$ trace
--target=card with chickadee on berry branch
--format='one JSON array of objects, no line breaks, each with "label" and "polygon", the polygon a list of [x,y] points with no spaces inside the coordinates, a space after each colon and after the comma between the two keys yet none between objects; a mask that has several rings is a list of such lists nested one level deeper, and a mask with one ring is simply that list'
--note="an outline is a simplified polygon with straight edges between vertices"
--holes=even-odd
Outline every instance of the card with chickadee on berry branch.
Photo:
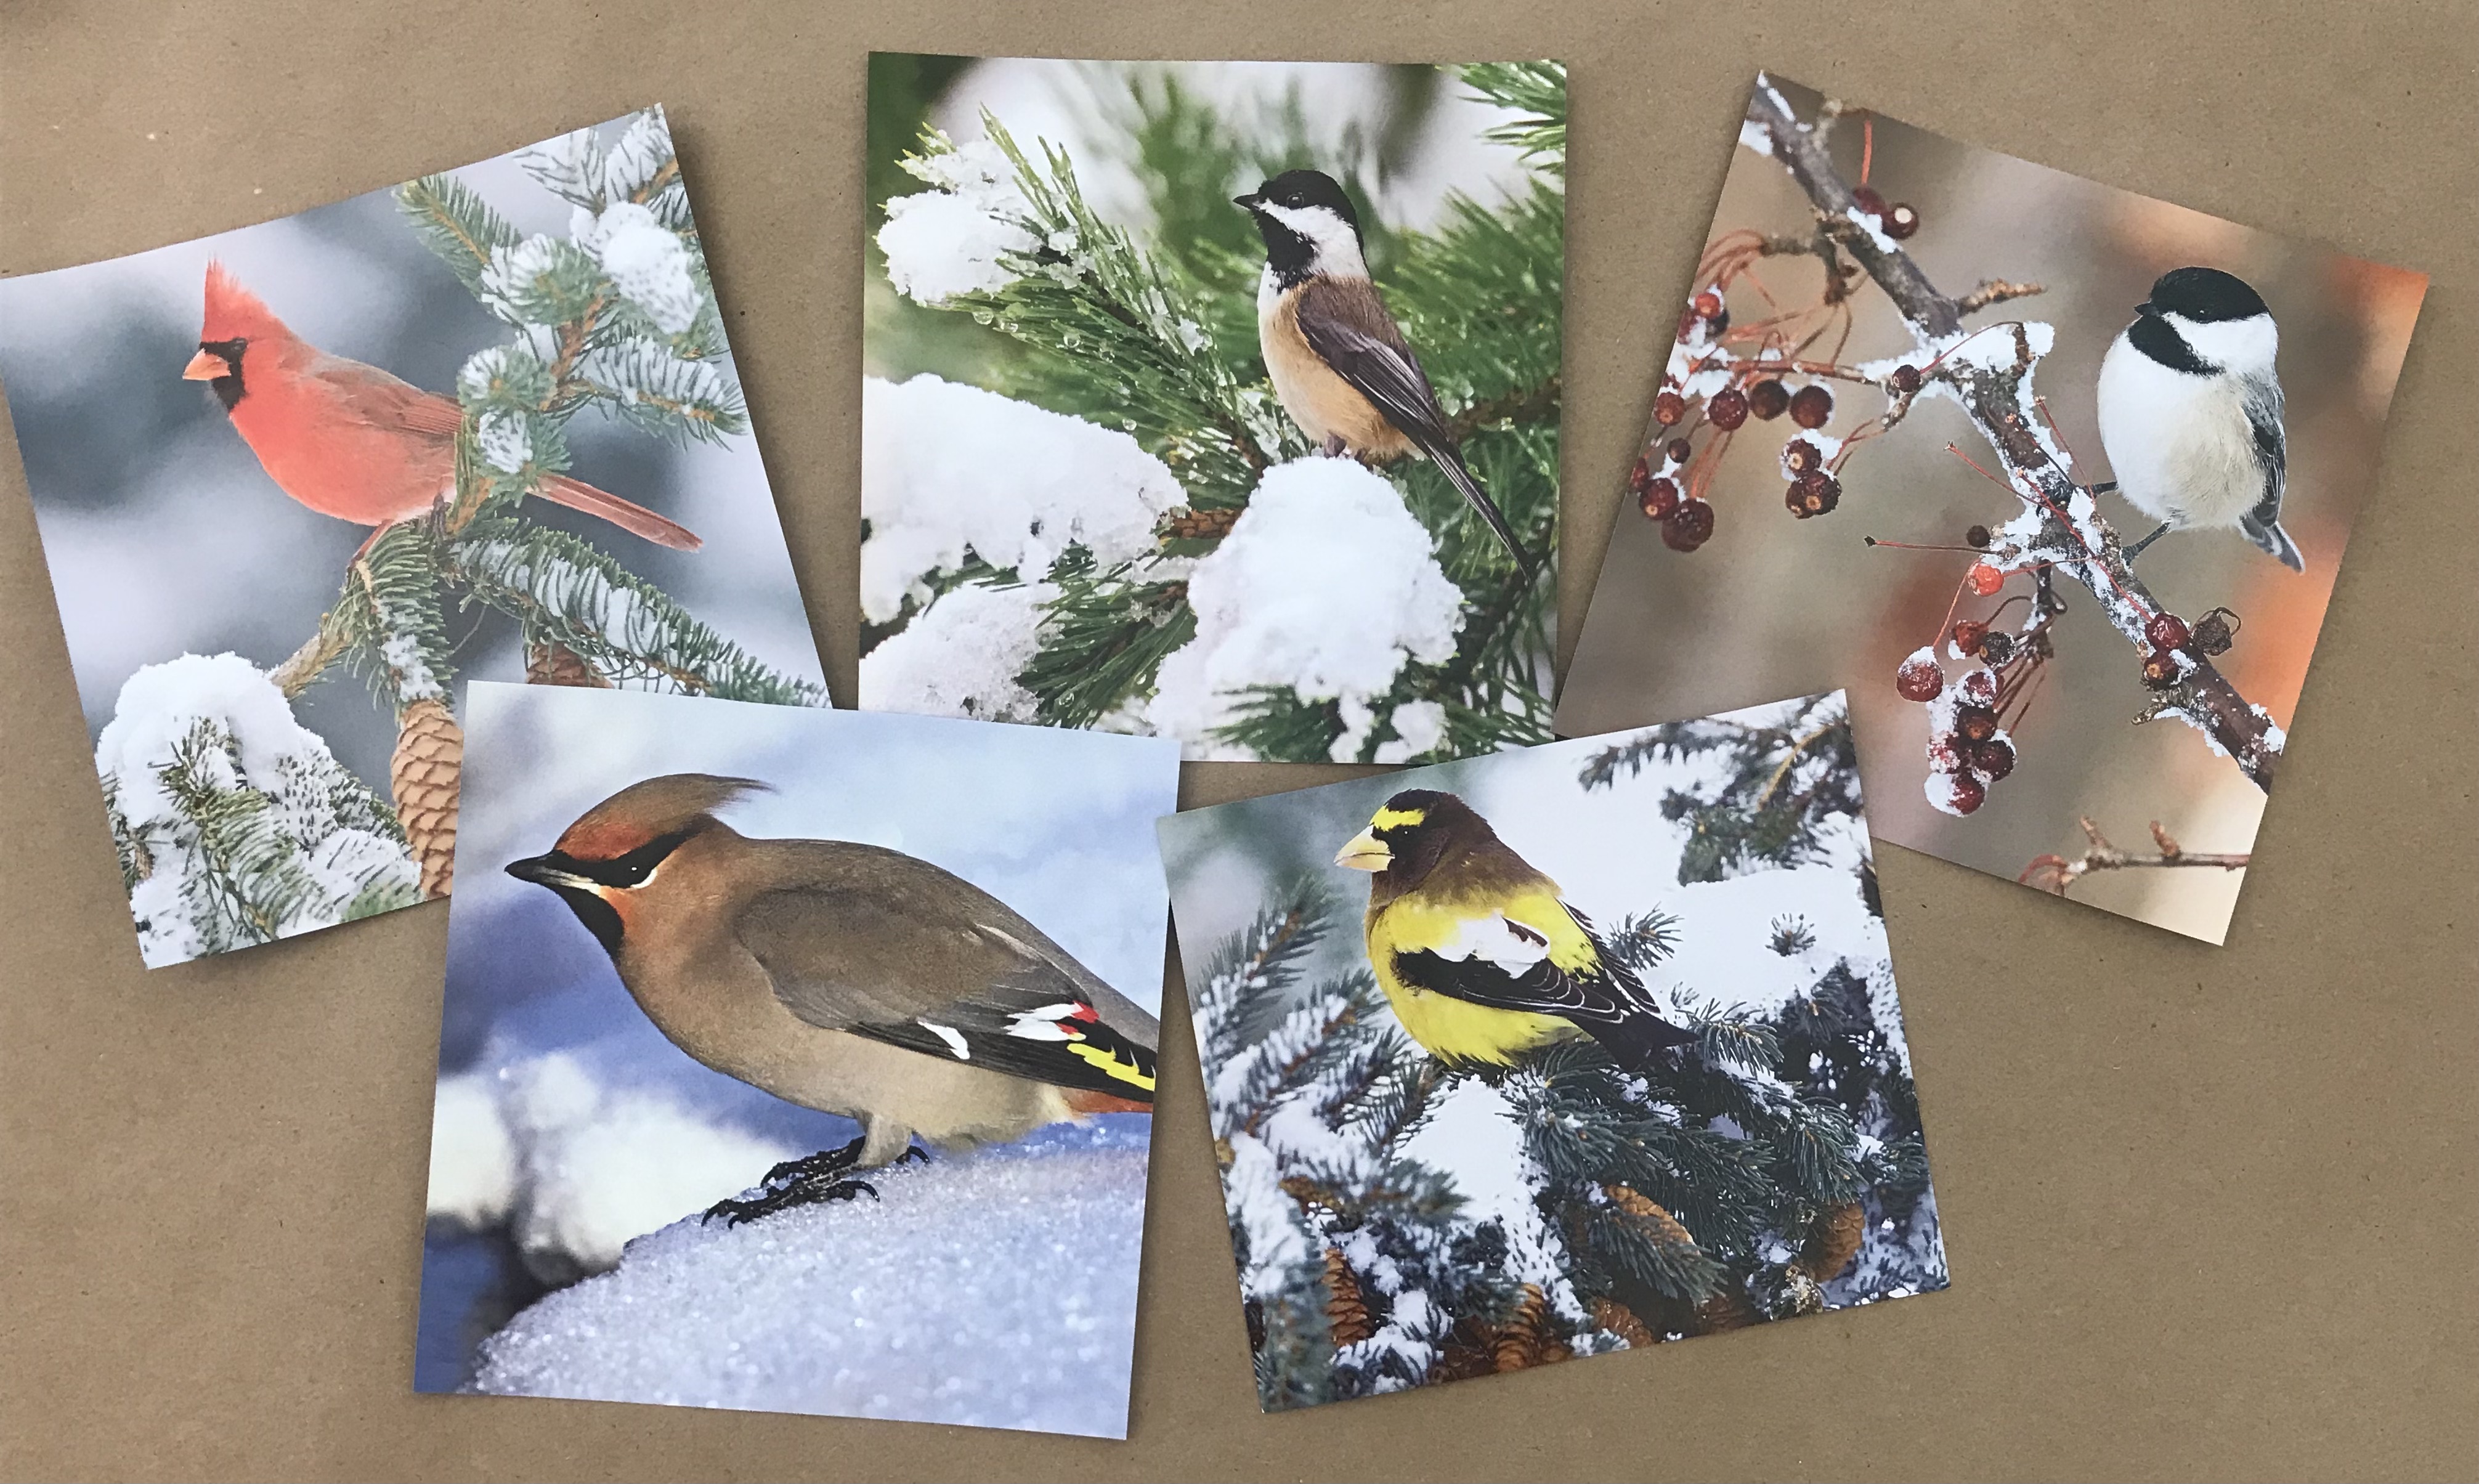
[{"label": "card with chickadee on berry branch", "polygon": [[2425,288],[2424,275],[2345,256],[1955,141],[1769,76],[1750,95],[1707,245],[1674,320],[1663,318],[1664,371],[1556,718],[1561,733],[1582,733],[1827,683],[1849,689],[1878,837],[2216,944],[2225,938],[2355,514],[2372,491],[2386,413]]},{"label": "card with chickadee on berry branch", "polygon": [[1557,542],[1566,100],[1561,64],[1122,64],[876,54],[871,64],[859,699],[864,707],[1175,736],[1190,759],[1429,761],[1548,740]]},{"label": "card with chickadee on berry branch", "polygon": [[1155,1087],[1167,901],[1153,821],[1176,806],[1178,748],[1167,740],[615,691],[481,683],[471,691],[471,769],[447,944],[415,1370],[416,1390],[856,1416],[1120,1438],[1127,1428]]},{"label": "card with chickadee on berry branch", "polygon": [[1830,694],[1181,813],[1159,823],[1262,1405],[1275,1411],[1549,1364],[1943,1289],[1949,1281],[1912,1067],[1889,957],[1846,700]]},{"label": "card with chickadee on berry branch", "polygon": [[0,279],[0,365],[143,960],[156,967],[290,936],[447,895],[451,885],[469,675],[812,705],[826,703],[823,679],[665,115],[657,107],[483,162],[217,236],[95,264]]}]

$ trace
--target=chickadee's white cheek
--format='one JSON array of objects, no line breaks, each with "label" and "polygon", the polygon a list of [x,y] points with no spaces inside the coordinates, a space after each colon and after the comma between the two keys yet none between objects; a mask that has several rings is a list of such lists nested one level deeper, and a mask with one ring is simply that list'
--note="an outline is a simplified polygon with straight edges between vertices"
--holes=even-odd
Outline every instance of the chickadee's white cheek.
[{"label": "chickadee's white cheek", "polygon": [[2200,356],[2217,366],[2242,373],[2258,371],[2273,367],[2278,351],[2278,326],[2269,315],[2259,315],[2242,320],[2201,323],[2171,316],[2179,334]]}]

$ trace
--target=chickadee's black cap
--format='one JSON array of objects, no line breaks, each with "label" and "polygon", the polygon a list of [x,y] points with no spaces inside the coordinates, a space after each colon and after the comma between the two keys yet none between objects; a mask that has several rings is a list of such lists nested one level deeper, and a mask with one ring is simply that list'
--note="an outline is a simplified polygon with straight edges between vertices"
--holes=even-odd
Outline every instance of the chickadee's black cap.
[{"label": "chickadee's black cap", "polygon": [[1285,171],[1265,182],[1254,193],[1235,198],[1235,203],[1250,210],[1264,204],[1297,209],[1322,207],[1333,211],[1358,230],[1357,213],[1344,190],[1333,177],[1315,169],[1302,168]]},{"label": "chickadee's black cap", "polygon": [[2266,306],[2256,291],[2239,277],[2219,269],[2203,267],[2182,267],[2160,276],[2151,288],[2149,305],[2154,311],[2199,322],[2236,321],[2269,313]]}]

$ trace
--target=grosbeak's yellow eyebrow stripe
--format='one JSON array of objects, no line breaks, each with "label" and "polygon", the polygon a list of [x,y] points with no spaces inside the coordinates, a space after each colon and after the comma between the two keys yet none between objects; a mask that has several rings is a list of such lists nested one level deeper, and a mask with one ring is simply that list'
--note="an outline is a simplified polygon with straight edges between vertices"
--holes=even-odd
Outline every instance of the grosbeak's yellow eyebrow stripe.
[{"label": "grosbeak's yellow eyebrow stripe", "polygon": [[1156,1080],[1131,1059],[1122,1059],[1106,1049],[1081,1041],[1070,1044],[1067,1049],[1073,1054],[1086,1061],[1113,1079],[1131,1084],[1149,1093],[1155,1091]]},{"label": "grosbeak's yellow eyebrow stripe", "polygon": [[1425,818],[1425,811],[1420,809],[1397,809],[1389,807],[1380,809],[1371,820],[1371,830],[1383,831],[1402,826],[1418,826]]}]

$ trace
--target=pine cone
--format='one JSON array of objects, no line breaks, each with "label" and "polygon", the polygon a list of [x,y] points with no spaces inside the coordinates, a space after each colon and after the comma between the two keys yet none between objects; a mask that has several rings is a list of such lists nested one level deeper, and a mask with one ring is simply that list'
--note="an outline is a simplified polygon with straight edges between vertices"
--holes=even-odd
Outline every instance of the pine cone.
[{"label": "pine cone", "polygon": [[420,886],[426,899],[447,896],[451,886],[463,739],[461,729],[444,701],[428,697],[409,704],[399,715],[399,735],[392,757],[390,779],[398,817],[420,869]]},{"label": "pine cone", "polygon": [[1218,539],[1228,534],[1241,512],[1237,507],[1197,511],[1183,507],[1169,513],[1157,527],[1158,536],[1163,541]]},{"label": "pine cone", "polygon": [[1572,1350],[1557,1333],[1543,1292],[1536,1284],[1522,1286],[1521,1301],[1506,1323],[1497,1327],[1490,1347],[1495,1372],[1506,1372],[1560,1362],[1572,1357]]},{"label": "pine cone", "polygon": [[1601,1189],[1611,1205],[1625,1215],[1642,1230],[1644,1235],[1657,1241],[1680,1244],[1693,1248],[1696,1244],[1692,1234],[1664,1208],[1624,1184],[1604,1184]]},{"label": "pine cone", "polygon": [[591,688],[614,688],[614,683],[597,671],[581,656],[566,647],[546,639],[528,646],[526,653],[526,679],[528,683]]},{"label": "pine cone", "polygon": [[1368,1339],[1375,1330],[1358,1281],[1343,1255],[1339,1249],[1329,1247],[1324,1250],[1325,1280],[1328,1292],[1326,1311],[1329,1319],[1332,1342],[1338,1349]]},{"label": "pine cone", "polygon": [[1814,1221],[1794,1264],[1819,1285],[1831,1280],[1846,1268],[1862,1244],[1866,1225],[1864,1210],[1858,1202],[1852,1202],[1829,1208]]},{"label": "pine cone", "polygon": [[1597,1327],[1624,1341],[1630,1348],[1646,1347],[1656,1343],[1658,1339],[1633,1311],[1615,1299],[1604,1296],[1594,1300],[1591,1307],[1592,1318]]},{"label": "pine cone", "polygon": [[1696,1334],[1721,1333],[1750,1327],[1763,1320],[1761,1317],[1750,1302],[1738,1284],[1734,1282],[1696,1305]]}]

